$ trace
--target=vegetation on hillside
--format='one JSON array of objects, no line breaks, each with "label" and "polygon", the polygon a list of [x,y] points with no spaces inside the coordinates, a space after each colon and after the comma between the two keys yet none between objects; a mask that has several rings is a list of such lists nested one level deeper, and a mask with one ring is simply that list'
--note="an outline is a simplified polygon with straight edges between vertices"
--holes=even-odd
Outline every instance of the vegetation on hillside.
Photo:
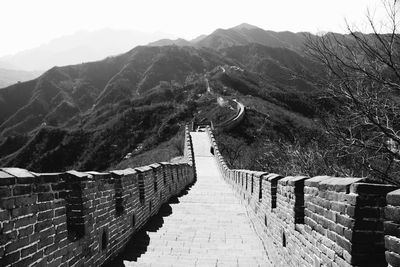
[{"label": "vegetation on hillside", "polygon": [[[301,68],[296,69],[292,80],[303,79],[313,88],[322,88],[313,97],[308,94],[303,95],[296,90],[279,94],[287,105],[280,115],[264,105],[258,105],[256,110],[268,115],[264,121],[255,119],[259,116],[253,113],[247,114],[246,123],[230,132],[217,135],[222,152],[232,167],[256,169],[288,175],[326,175],[367,177],[375,181],[400,184],[398,177],[400,172],[399,157],[400,128],[399,117],[399,92],[400,76],[398,18],[398,1],[383,1],[388,17],[387,22],[379,26],[369,14],[367,18],[372,34],[362,34],[356,29],[348,27],[348,35],[342,35],[329,33],[319,37],[309,35],[306,43],[308,59],[315,62],[315,66],[320,66],[320,70],[311,76]],[[306,120],[294,117],[300,114],[311,120]],[[268,68],[265,73],[267,77],[271,73]],[[291,61],[296,57],[290,56]],[[287,103],[284,99],[290,99]]]},{"label": "vegetation on hillside", "polygon": [[360,34],[357,28],[348,27],[348,36],[326,35],[317,39],[310,36],[307,44],[308,48],[308,54],[317,61],[324,65],[327,71],[327,75],[323,77],[318,77],[318,81],[325,86],[329,97],[338,103],[335,109],[326,116],[326,128],[328,132],[336,140],[336,148],[341,155],[350,155],[360,163],[375,178],[400,184],[398,177],[400,173],[400,152],[399,148],[400,140],[400,96],[400,36],[397,28],[399,23],[399,1],[388,1],[382,2],[387,13],[387,20],[378,24],[371,15],[367,15],[367,21],[372,33],[368,35]]},{"label": "vegetation on hillside", "polygon": [[[234,98],[246,106],[246,116],[242,123],[234,129],[216,134],[221,151],[231,167],[268,171],[288,175],[325,175],[370,177],[376,180],[393,181],[398,172],[398,126],[398,36],[396,32],[385,36],[377,32],[367,35],[352,31],[347,35],[329,34],[322,36],[310,36],[307,45],[304,34],[277,33],[264,31],[250,25],[243,25],[227,30],[218,30],[198,41],[195,46],[147,46],[137,47],[124,54],[101,61],[71,66],[53,68],[37,79],[0,90],[0,165],[5,166],[17,166],[39,172],[60,171],[69,169],[88,170],[101,170],[130,167],[169,160],[182,154],[183,134],[184,125],[194,120],[198,122],[211,121],[217,124],[236,114]],[[306,46],[309,54],[303,53]]]}]

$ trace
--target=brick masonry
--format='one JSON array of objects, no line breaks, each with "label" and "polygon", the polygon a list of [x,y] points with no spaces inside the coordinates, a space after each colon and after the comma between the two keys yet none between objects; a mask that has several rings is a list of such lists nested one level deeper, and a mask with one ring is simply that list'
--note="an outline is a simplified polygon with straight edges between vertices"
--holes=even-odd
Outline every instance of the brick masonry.
[{"label": "brick masonry", "polygon": [[99,266],[117,255],[127,243],[132,235],[140,229],[151,217],[157,213],[161,205],[195,181],[194,159],[191,138],[187,127],[185,133],[184,157],[186,163],[159,163],[132,169],[116,170],[105,173],[68,171],[64,173],[34,173],[20,168],[0,168],[0,266]]},{"label": "brick masonry", "polygon": [[283,177],[278,174],[232,169],[228,168],[219,150],[212,132],[209,128],[207,130],[217,163],[224,178],[231,186],[246,207],[249,215],[259,235],[267,249],[269,258],[278,266],[400,266],[400,191],[393,185],[373,184],[361,178],[341,178],[325,176],[312,177],[296,176]]}]

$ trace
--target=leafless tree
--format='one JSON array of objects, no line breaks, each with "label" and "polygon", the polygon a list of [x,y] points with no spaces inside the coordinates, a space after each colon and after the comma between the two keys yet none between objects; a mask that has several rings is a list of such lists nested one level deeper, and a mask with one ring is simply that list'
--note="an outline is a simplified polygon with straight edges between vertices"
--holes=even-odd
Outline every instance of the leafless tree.
[{"label": "leafless tree", "polygon": [[224,142],[220,142],[219,148],[221,152],[224,156],[229,166],[237,168],[241,168],[243,164],[243,162],[242,158],[245,156],[246,144],[243,140],[237,139],[234,138],[227,135],[222,135],[220,138],[224,140]]},{"label": "leafless tree", "polygon": [[383,7],[386,12],[386,21],[378,23],[369,11],[366,17],[370,33],[362,34],[358,28],[352,27],[347,23],[348,34],[343,35],[331,33],[320,36],[308,35],[306,45],[308,54],[326,67],[326,75],[320,79],[338,108],[328,116],[327,125],[328,132],[336,137],[340,145],[337,149],[344,155],[351,155],[361,158],[361,162],[365,164],[373,177],[390,182],[400,184],[400,40],[398,29],[399,23],[399,4],[397,0],[387,0],[382,2]]}]

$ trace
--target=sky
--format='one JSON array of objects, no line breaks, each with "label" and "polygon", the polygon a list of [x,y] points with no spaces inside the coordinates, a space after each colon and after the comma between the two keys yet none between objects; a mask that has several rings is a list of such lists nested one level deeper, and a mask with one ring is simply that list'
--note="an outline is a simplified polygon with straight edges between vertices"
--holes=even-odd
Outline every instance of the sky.
[{"label": "sky", "polygon": [[378,20],[382,17],[380,0],[232,0],[0,0],[0,56],[13,53],[32,48],[56,38],[82,30],[96,30],[104,28],[121,29],[131,29],[146,32],[163,32],[187,39],[192,39],[202,34],[208,34],[218,28],[229,28],[245,22],[267,30],[280,31],[288,30],[294,32],[306,31],[314,33],[330,31],[339,32],[345,32],[345,19],[353,24],[363,27],[367,8],[373,11]]}]

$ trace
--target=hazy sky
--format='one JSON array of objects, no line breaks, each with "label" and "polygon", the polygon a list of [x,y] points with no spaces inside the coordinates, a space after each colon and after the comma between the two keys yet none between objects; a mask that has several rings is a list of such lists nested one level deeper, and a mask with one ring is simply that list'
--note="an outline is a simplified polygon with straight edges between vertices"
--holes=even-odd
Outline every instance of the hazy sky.
[{"label": "hazy sky", "polygon": [[[147,32],[153,32],[160,31],[188,39],[194,38],[201,34],[208,34],[217,28],[227,28],[246,22],[268,30],[280,31],[287,30],[295,32],[308,31],[315,33],[321,31],[345,32],[344,19],[361,25],[361,21],[365,18],[367,7],[374,11],[380,4],[380,0],[231,0],[0,0],[0,56],[35,47],[52,39],[81,30],[94,30],[103,28],[132,29]],[[378,12],[377,17],[382,13]]]}]

